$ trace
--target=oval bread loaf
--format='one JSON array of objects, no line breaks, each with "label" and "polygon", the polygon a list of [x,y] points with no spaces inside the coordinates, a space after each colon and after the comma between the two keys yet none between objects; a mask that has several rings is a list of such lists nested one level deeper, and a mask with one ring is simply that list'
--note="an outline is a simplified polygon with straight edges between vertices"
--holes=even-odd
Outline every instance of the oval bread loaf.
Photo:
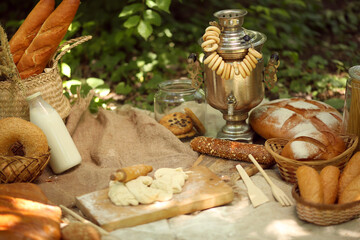
[{"label": "oval bread loaf", "polygon": [[360,175],[360,151],[358,152],[356,152],[350,159],[343,170],[340,176],[339,183],[339,189],[338,191],[340,196],[341,194],[349,183],[356,177]]},{"label": "oval bread loaf", "polygon": [[283,138],[290,139],[300,132],[306,130],[314,130],[339,132],[341,127],[342,117],[340,113],[334,108],[329,105],[319,101],[311,100],[307,100],[299,98],[293,98],[289,99],[283,99],[271,101],[260,105],[251,112],[249,118],[249,122],[254,131],[264,138],[266,139],[273,138]]},{"label": "oval bread loaf", "polygon": [[337,156],[346,150],[346,146],[344,141],[339,136],[332,132],[312,130],[307,130],[299,133],[285,145],[281,153],[282,156],[292,159],[304,161],[315,160],[325,160],[333,158]]},{"label": "oval bread loaf", "polygon": [[336,202],[338,190],[338,182],[340,174],[340,171],[338,167],[329,165],[323,168],[320,173],[321,184],[322,184],[324,196],[324,203],[327,204],[332,204]]},{"label": "oval bread loaf", "polygon": [[358,175],[350,182],[340,194],[339,197],[339,204],[347,203],[356,201],[360,200],[360,175]]},{"label": "oval bread loaf", "polygon": [[322,187],[320,175],[314,168],[307,166],[304,165],[299,167],[296,171],[296,175],[300,192],[301,197],[306,201],[316,203],[324,203],[323,187]]}]

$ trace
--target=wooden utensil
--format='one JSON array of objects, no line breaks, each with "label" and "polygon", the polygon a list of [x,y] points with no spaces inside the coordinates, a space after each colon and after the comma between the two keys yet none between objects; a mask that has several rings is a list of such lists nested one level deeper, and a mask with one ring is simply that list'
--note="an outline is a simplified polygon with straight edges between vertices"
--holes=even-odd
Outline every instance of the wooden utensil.
[{"label": "wooden utensil", "polygon": [[150,172],[153,170],[152,166],[141,164],[137,165],[135,165],[119,169],[114,173],[110,176],[110,179],[114,181],[125,182],[135,179],[140,176],[145,176]]},{"label": "wooden utensil", "polygon": [[255,159],[250,153],[249,155],[248,155],[250,159],[258,169],[260,172],[264,177],[270,186],[272,191],[272,193],[276,200],[283,206],[291,206],[293,203],[291,199],[277,186],[276,186],[263,169],[258,163]]},{"label": "wooden utensil", "polygon": [[239,173],[247,188],[249,198],[254,208],[260,205],[269,201],[269,200],[265,194],[263,193],[261,189],[256,186],[247,174],[243,167],[239,164],[237,165],[236,166],[236,170],[237,169]]}]

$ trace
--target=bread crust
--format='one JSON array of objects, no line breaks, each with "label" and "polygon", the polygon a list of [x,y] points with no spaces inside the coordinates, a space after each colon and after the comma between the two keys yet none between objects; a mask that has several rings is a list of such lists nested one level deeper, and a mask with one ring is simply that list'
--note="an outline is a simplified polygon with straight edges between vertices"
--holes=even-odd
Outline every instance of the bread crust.
[{"label": "bread crust", "polygon": [[37,34],[41,27],[44,22],[53,11],[54,10],[55,2],[54,0],[40,0],[28,15],[26,18],[9,42],[10,49],[13,56],[14,63],[17,64],[22,56],[33,40]]},{"label": "bread crust", "polygon": [[329,131],[334,132],[341,132],[342,116],[336,109],[327,104],[313,100],[307,100],[299,98],[291,98],[289,99],[281,99],[262,104],[254,109],[250,114],[249,118],[249,122],[254,131],[265,139],[274,138],[283,138],[290,139],[302,131],[307,130]]},{"label": "bread crust", "polygon": [[340,194],[339,197],[339,204],[347,203],[356,201],[360,200],[360,175],[358,175],[350,182]]},{"label": "bread crust", "polygon": [[323,188],[324,198],[324,203],[327,204],[332,204],[336,202],[338,190],[338,182],[340,174],[340,171],[338,167],[329,165],[329,166],[324,167],[320,172],[321,183]]},{"label": "bread crust", "polygon": [[346,187],[353,179],[359,175],[360,175],[360,151],[359,151],[355,153],[350,159],[343,170],[340,176],[339,183],[339,189],[338,191],[340,196]]},{"label": "bread crust", "polygon": [[37,157],[47,153],[49,149],[46,136],[41,129],[34,124],[28,121],[24,120],[20,118],[12,117],[7,118],[0,119],[0,155],[5,156],[14,156],[15,154],[12,150],[12,145],[20,143],[23,147],[23,152],[25,157]]},{"label": "bread crust", "polygon": [[201,136],[193,139],[190,143],[190,145],[194,151],[214,156],[228,159],[239,160],[248,162],[252,162],[248,157],[249,154],[252,154],[257,161],[262,164],[268,164],[270,165],[275,163],[275,161],[271,154],[267,151],[263,145],[253,144],[233,141],[214,138]]},{"label": "bread crust", "polygon": [[299,167],[296,171],[296,175],[299,188],[301,197],[306,201],[316,203],[320,203],[320,204],[324,203],[324,199],[323,188],[321,182],[320,175],[314,168],[307,166],[304,165]]},{"label": "bread crust", "polygon": [[38,33],[24,53],[19,61],[17,65],[18,70],[22,79],[28,78],[28,77],[42,73],[44,69],[52,57],[55,53],[61,41],[64,37],[66,33],[69,26],[74,18],[80,3],[80,0],[63,0],[60,4],[51,14],[46,20],[41,27]]}]

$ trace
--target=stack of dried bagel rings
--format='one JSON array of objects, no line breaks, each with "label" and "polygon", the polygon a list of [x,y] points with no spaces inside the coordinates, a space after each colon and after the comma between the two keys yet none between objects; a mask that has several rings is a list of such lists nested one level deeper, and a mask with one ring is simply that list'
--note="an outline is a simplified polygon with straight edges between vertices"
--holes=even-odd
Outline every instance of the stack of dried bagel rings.
[{"label": "stack of dried bagel rings", "polygon": [[246,56],[240,62],[226,63],[220,55],[215,51],[219,48],[221,30],[216,26],[207,27],[203,36],[203,41],[204,41],[201,45],[204,51],[211,54],[204,60],[204,64],[208,65],[208,68],[216,72],[217,75],[226,80],[232,79],[236,73],[236,75],[242,74],[240,75],[244,78],[250,75],[253,69],[255,69],[258,59],[262,59],[262,54],[257,51],[253,48],[249,48]]}]

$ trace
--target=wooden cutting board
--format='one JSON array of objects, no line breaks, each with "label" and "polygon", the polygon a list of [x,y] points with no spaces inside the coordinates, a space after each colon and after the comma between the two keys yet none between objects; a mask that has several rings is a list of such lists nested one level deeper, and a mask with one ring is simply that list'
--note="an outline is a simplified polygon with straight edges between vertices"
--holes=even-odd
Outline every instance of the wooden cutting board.
[{"label": "wooden cutting board", "polygon": [[204,166],[197,166],[190,169],[188,173],[189,177],[184,186],[182,192],[174,195],[172,200],[164,202],[157,202],[149,205],[127,206],[117,206],[111,203],[108,197],[108,189],[101,190],[83,195],[76,198],[76,205],[83,213],[89,219],[103,228],[108,231],[112,231],[119,228],[130,227],[155,221],[214,207],[229,203],[233,200],[234,196],[232,188],[224,182],[214,173]]}]

